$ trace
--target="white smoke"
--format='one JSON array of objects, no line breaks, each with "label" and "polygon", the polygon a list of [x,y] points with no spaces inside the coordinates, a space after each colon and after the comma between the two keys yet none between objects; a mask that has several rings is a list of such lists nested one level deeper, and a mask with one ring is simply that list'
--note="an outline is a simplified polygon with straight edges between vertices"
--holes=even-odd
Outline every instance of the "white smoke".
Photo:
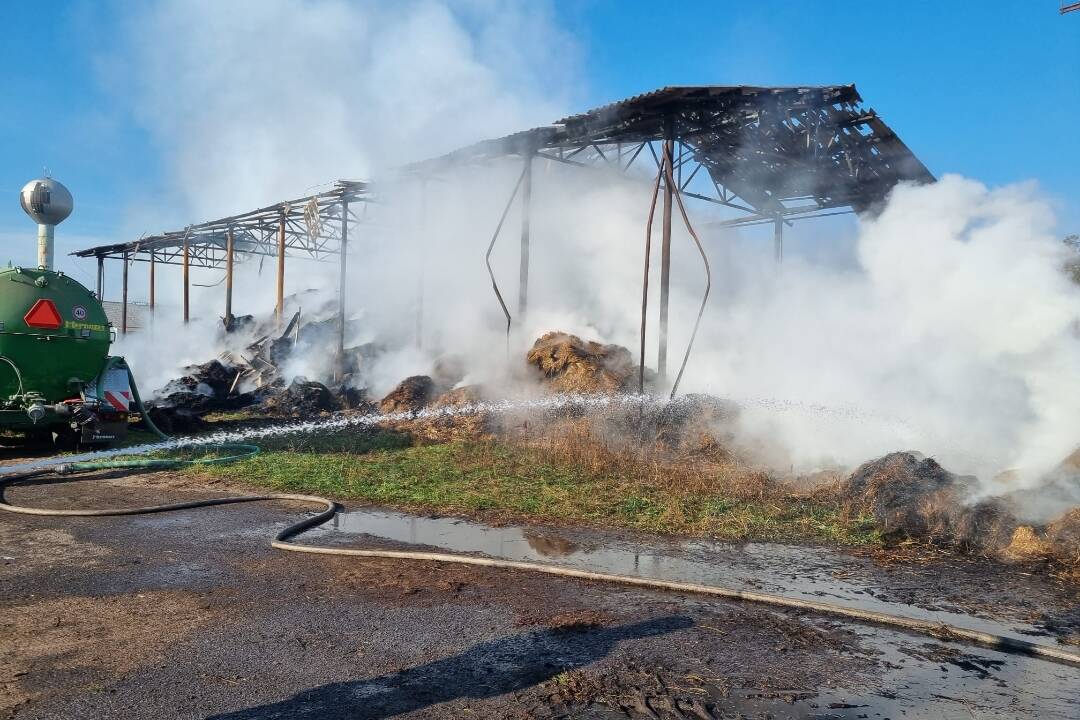
[{"label": "white smoke", "polygon": [[1032,184],[992,189],[970,180],[948,175],[932,186],[897,188],[881,215],[861,222],[856,246],[859,268],[843,272],[793,259],[779,273],[757,272],[751,279],[734,266],[739,294],[712,308],[704,344],[691,366],[687,387],[767,400],[750,406],[744,420],[749,433],[797,467],[856,463],[895,449],[917,449],[937,457],[948,468],[988,480],[1006,469],[1015,470],[1012,483],[1030,487],[1080,445],[1080,339],[1080,288],[1061,271],[1068,252],[1055,231],[1051,206]]},{"label": "white smoke", "polygon": [[[573,39],[555,23],[553,6],[545,2],[403,0],[399,2],[345,2],[341,0],[253,0],[229,2],[163,0],[125,9],[128,21],[112,55],[100,59],[105,79],[155,140],[163,155],[169,203],[140,203],[127,211],[136,235],[241,212],[326,189],[336,178],[367,179],[390,167],[442,153],[472,142],[547,122],[566,113],[580,89],[576,73],[578,50]],[[180,325],[180,278],[176,268],[157,268],[157,308],[151,330],[123,338],[117,348],[139,362],[146,386],[158,387],[184,365],[205,360],[220,351],[220,317],[224,314],[222,270],[192,269],[192,286],[190,325]],[[234,313],[264,312],[273,305],[273,262],[248,257],[237,266]],[[335,293],[337,266],[289,258],[286,293],[316,288]],[[134,263],[131,272],[131,298],[147,298],[147,266]],[[399,237],[388,237],[393,258],[416,252]],[[356,235],[352,243],[361,252],[378,255],[373,238]],[[118,270],[109,263],[107,283],[118,295]],[[300,375],[314,370],[298,362],[290,370]],[[384,274],[376,285],[394,286]],[[429,358],[404,363],[420,368]]]},{"label": "white smoke", "polygon": [[[743,404],[740,442],[773,466],[801,470],[856,464],[894,449],[916,449],[937,457],[949,469],[982,477],[985,493],[1007,489],[993,478],[1011,469],[1009,489],[1033,486],[1080,443],[1080,290],[1060,271],[1065,255],[1050,203],[1031,184],[994,189],[949,175],[930,187],[898,187],[880,215],[851,227],[795,225],[792,239],[814,233],[831,249],[789,253],[780,270],[771,262],[768,244],[744,233],[704,233],[714,270],[714,292],[681,390],[732,397]],[[284,1],[261,3],[161,2],[135,14],[125,56],[134,70],[133,104],[166,153],[175,194],[183,200],[187,221],[228,214],[297,196],[338,177],[385,179],[387,168],[485,138],[552,121],[576,106],[575,45],[545,4],[410,2],[388,4]],[[350,342],[379,341],[392,349],[370,378],[376,396],[410,373],[426,372],[444,352],[466,357],[470,381],[491,380],[507,372],[504,319],[493,295],[482,257],[521,166],[503,161],[418,182],[383,184],[369,224],[356,227],[349,287],[351,313],[363,318],[364,331]],[[637,349],[643,238],[650,187],[646,178],[626,180],[539,161],[535,169],[529,315],[517,318],[518,209],[512,210],[493,254],[493,267],[515,321],[510,347],[511,367],[539,333],[556,328]],[[177,329],[178,273],[160,273],[156,330],[123,343],[143,371],[166,380],[182,361],[201,361],[214,354],[222,288],[200,289],[195,298],[197,324]],[[702,268],[687,234],[675,228],[669,371],[677,369],[703,287]],[[236,314],[272,308],[272,266],[249,258],[238,268]],[[336,267],[289,260],[288,292],[313,287],[336,293]],[[657,264],[654,254],[648,363],[655,362]],[[203,271],[197,281],[216,281],[221,271]]]},{"label": "white smoke", "polygon": [[367,179],[385,168],[443,153],[467,143],[543,123],[561,115],[579,90],[575,74],[577,51],[573,40],[554,22],[552,8],[545,2],[402,0],[394,2],[347,2],[343,0],[247,0],[223,3],[210,0],[162,0],[133,8],[122,53],[107,63],[110,78],[163,150],[175,193],[185,200],[190,219],[220,217],[306,194],[307,189],[342,178]]}]

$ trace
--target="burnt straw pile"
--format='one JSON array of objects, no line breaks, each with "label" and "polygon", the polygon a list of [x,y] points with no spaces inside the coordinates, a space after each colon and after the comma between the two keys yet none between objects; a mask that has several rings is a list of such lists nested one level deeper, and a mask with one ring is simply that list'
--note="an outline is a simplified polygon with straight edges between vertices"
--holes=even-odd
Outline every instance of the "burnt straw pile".
[{"label": "burnt straw pile", "polygon": [[549,332],[538,339],[526,356],[527,362],[541,371],[551,391],[568,393],[612,393],[633,391],[637,385],[638,376],[629,350],[619,345],[598,343],[560,332]]},{"label": "burnt straw pile", "polygon": [[950,473],[934,460],[913,452],[895,452],[862,465],[839,487],[840,496],[850,511],[872,515],[887,541],[911,539],[953,546],[964,551],[996,556],[1004,560],[1026,562],[1056,562],[1071,568],[1080,567],[1080,508],[1075,508],[1052,520],[1038,524],[1027,523],[1018,518],[1015,498],[1007,495],[970,501],[976,494],[976,478]]}]

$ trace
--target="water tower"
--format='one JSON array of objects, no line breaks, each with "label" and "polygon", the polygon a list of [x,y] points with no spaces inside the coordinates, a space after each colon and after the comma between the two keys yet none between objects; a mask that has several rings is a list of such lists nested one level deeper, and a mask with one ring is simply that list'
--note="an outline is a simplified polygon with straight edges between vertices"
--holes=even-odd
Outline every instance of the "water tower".
[{"label": "water tower", "polygon": [[49,177],[29,181],[22,189],[20,195],[20,203],[23,209],[38,225],[38,266],[52,271],[54,263],[54,227],[68,217],[73,209],[73,198],[67,188],[59,182]]}]

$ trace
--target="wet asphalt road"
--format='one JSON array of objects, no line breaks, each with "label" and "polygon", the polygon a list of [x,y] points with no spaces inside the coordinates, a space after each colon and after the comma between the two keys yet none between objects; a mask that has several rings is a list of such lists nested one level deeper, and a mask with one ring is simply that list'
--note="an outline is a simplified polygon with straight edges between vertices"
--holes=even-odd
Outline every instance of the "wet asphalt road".
[{"label": "wet asphalt road", "polygon": [[[268,538],[307,508],[271,503],[129,518],[63,520],[0,514],[0,718],[187,718],[588,717],[592,718],[851,717],[1080,717],[1075,690],[1080,684],[1080,670],[833,621],[746,605],[476,568],[296,555],[271,550]],[[160,474],[138,478],[36,484],[8,491],[11,502],[59,507],[163,503],[214,495],[220,488],[179,489],[178,478]]]}]

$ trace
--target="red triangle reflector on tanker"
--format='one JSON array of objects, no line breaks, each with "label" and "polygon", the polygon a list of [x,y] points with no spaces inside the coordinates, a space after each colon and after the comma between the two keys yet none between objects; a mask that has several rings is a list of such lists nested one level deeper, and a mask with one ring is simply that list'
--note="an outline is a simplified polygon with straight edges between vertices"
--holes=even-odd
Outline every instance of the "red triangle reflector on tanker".
[{"label": "red triangle reflector on tanker", "polygon": [[30,327],[46,329],[56,329],[60,328],[63,322],[61,317],[55,305],[51,300],[45,299],[39,299],[24,316],[24,322]]}]

